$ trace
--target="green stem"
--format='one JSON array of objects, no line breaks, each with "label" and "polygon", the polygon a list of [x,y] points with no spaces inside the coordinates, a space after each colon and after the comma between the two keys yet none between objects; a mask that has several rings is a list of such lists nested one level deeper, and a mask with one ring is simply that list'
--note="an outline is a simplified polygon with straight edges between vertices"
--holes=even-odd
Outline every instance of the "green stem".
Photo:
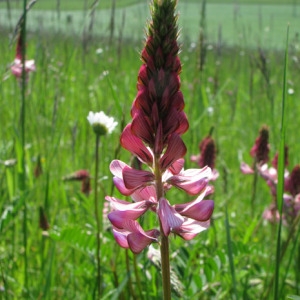
[{"label": "green stem", "polygon": [[254,172],[252,188],[251,203],[251,215],[253,219],[255,212],[255,205],[256,191],[258,175],[257,166],[256,167],[257,162],[255,160],[254,167]]},{"label": "green stem", "polygon": [[[169,250],[169,241],[168,236],[164,235],[164,234],[161,221],[160,222],[161,242],[160,246],[161,258],[162,280],[163,288],[163,299],[166,300],[171,300],[171,290],[170,273]],[[164,190],[162,180],[162,176],[159,164],[159,156],[155,156],[155,175],[156,189],[156,193],[158,201],[164,196]]]},{"label": "green stem", "polygon": [[96,250],[97,270],[96,284],[98,292],[98,299],[100,299],[102,294],[101,277],[101,261],[100,257],[101,251],[101,240],[100,236],[102,224],[102,207],[100,207],[101,211],[100,215],[99,213],[99,209],[98,190],[97,181],[98,177],[99,161],[99,147],[100,135],[96,134],[95,156],[95,170],[94,201],[94,205],[96,224],[96,242],[97,246]]},{"label": "green stem", "polygon": [[26,93],[26,73],[25,69],[26,49],[26,27],[27,5],[27,1],[25,0],[23,2],[23,17],[21,25],[21,39],[22,45],[21,49],[22,53],[22,66],[21,89],[21,109],[20,113],[21,147],[22,152],[20,166],[21,166],[19,176],[19,185],[20,191],[23,197],[25,197],[24,201],[23,216],[23,239],[24,255],[23,253],[24,259],[24,282],[25,294],[29,293],[28,292],[28,268],[27,245],[27,202],[25,193],[26,187],[25,157],[25,119],[26,113],[25,115]]},{"label": "green stem", "polygon": [[126,270],[128,277],[128,281],[127,285],[129,293],[132,297],[134,299],[136,298],[135,295],[132,282],[132,278],[130,268],[129,256],[128,249],[126,249],[125,252],[126,269]]},{"label": "green stem", "polygon": [[133,257],[134,271],[139,292],[139,296],[140,298],[138,299],[142,299],[143,298],[142,294],[144,293],[142,293],[143,289],[142,286],[141,281],[138,270],[137,257],[138,256],[134,254]]},{"label": "green stem", "polygon": [[163,290],[163,299],[166,300],[171,300],[171,292],[170,273],[169,253],[169,242],[168,237],[163,234],[162,226],[160,225],[161,232],[162,234],[160,250],[161,252],[161,264],[162,270]]}]

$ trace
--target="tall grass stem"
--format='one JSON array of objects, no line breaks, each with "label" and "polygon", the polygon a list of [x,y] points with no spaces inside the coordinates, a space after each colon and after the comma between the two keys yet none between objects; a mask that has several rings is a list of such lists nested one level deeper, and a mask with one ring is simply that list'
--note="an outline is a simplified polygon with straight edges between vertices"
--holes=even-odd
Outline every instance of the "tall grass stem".
[{"label": "tall grass stem", "polygon": [[24,270],[24,291],[26,296],[28,292],[28,268],[27,245],[27,201],[25,193],[26,187],[25,157],[25,131],[26,123],[25,125],[26,111],[26,72],[25,68],[26,50],[26,32],[27,10],[27,1],[25,0],[23,2],[23,14],[21,24],[21,41],[22,45],[21,49],[22,59],[21,58],[22,64],[21,89],[21,97],[20,120],[20,133],[21,145],[20,150],[21,152],[20,157],[21,161],[18,162],[19,166],[19,186],[21,197],[24,197],[23,216],[23,224],[22,228],[23,232]]},{"label": "tall grass stem", "polygon": [[237,295],[236,283],[235,270],[233,252],[232,247],[232,243],[230,231],[230,225],[228,215],[227,205],[226,207],[226,214],[225,225],[226,231],[227,247],[229,263],[230,267],[230,271],[232,280],[233,291],[234,295],[233,299],[238,299]]},{"label": "tall grass stem", "polygon": [[102,227],[102,218],[103,220],[102,211],[102,204],[100,207],[100,214],[99,211],[98,186],[98,181],[99,159],[99,149],[100,135],[96,134],[95,156],[95,169],[94,200],[94,207],[96,223],[96,245],[97,243],[96,252],[97,270],[96,285],[98,293],[98,299],[100,299],[102,294],[101,273],[101,239],[100,235]]},{"label": "tall grass stem", "polygon": [[277,204],[280,217],[278,228],[277,238],[276,255],[275,270],[274,293],[274,300],[279,299],[279,277],[281,257],[281,241],[282,219],[283,196],[284,188],[284,183],[285,161],[285,132],[286,122],[285,118],[286,96],[287,77],[288,49],[289,27],[288,25],[287,30],[286,44],[284,64],[283,83],[282,106],[281,123],[280,140],[278,162],[278,173],[277,196]]}]

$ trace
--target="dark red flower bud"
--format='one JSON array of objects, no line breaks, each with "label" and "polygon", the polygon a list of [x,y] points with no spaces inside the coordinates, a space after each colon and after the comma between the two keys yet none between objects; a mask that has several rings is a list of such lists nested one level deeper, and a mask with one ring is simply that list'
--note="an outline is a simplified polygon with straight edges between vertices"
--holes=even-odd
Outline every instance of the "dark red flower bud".
[{"label": "dark red flower bud", "polygon": [[260,130],[259,135],[256,139],[254,144],[250,152],[251,156],[254,157],[256,162],[259,163],[263,164],[268,162],[269,160],[269,130],[267,126],[263,126]]},{"label": "dark red flower bud", "polygon": [[287,179],[285,185],[285,189],[289,192],[290,192],[292,196],[295,196],[300,193],[300,165],[296,165]]},{"label": "dark red flower bud", "polygon": [[199,160],[199,164],[200,168],[202,168],[206,166],[208,166],[212,169],[214,169],[215,165],[216,153],[216,148],[215,143],[212,137],[210,136],[208,136],[202,140],[199,146],[199,147],[201,154]]},{"label": "dark red flower bud", "polygon": [[43,207],[40,207],[39,210],[39,226],[42,230],[46,231],[49,230],[50,227],[45,213]]}]

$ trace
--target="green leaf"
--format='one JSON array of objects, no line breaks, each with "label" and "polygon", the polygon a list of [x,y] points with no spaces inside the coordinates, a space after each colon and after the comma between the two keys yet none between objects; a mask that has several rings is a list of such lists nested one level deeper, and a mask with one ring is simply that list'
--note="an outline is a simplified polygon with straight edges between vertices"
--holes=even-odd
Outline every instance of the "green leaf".
[{"label": "green leaf", "polygon": [[5,208],[0,218],[0,232],[4,232],[7,227],[13,222],[15,217],[22,208],[23,206],[26,195],[24,194],[23,193],[22,197],[18,198],[15,199],[13,203]]},{"label": "green leaf", "polygon": [[74,227],[69,227],[61,229],[50,230],[49,232],[49,236],[54,240],[63,242],[80,251],[88,255],[95,251],[95,235],[90,232],[89,230],[81,228],[82,227],[76,226],[72,226]]}]

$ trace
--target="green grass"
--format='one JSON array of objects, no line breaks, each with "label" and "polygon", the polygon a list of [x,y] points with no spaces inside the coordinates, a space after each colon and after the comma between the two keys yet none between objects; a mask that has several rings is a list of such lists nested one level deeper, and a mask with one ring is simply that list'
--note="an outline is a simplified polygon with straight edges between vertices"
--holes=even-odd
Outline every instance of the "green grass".
[{"label": "green grass", "polygon": [[[99,182],[104,189],[100,189],[100,196],[111,195],[120,196],[115,189],[112,193],[112,176],[109,171],[109,165],[118,147],[122,120],[129,123],[131,105],[136,93],[136,78],[141,63],[138,52],[143,44],[138,27],[132,41],[126,34],[120,49],[116,38],[110,46],[107,37],[94,36],[85,47],[82,39],[83,25],[81,35],[74,28],[74,34],[65,35],[66,31],[49,32],[35,29],[27,33],[27,57],[36,59],[37,71],[30,77],[26,99],[26,158],[28,221],[29,299],[92,299],[95,279],[95,225],[92,194],[87,197],[80,192],[80,182],[63,182],[63,177],[79,169],[94,170],[94,135],[86,119],[88,112],[102,110],[116,118],[120,123],[115,133],[101,141]],[[268,187],[262,179],[258,179],[255,215],[251,216],[252,177],[240,174],[239,167],[241,161],[252,162],[249,152],[262,124],[270,125],[270,142],[271,158],[279,148],[284,53],[270,48],[264,49],[270,80],[268,84],[259,67],[261,61],[258,49],[249,47],[248,40],[233,47],[226,46],[227,38],[224,33],[224,43],[219,47],[209,47],[203,74],[198,69],[199,44],[192,47],[186,34],[188,16],[183,5],[181,15],[183,47],[180,55],[183,65],[181,86],[186,102],[185,110],[191,127],[183,137],[187,146],[186,167],[197,167],[189,161],[189,156],[198,153],[198,144],[213,125],[218,151],[216,166],[220,173],[213,196],[215,203],[214,220],[210,229],[188,243],[176,237],[171,239],[172,267],[183,290],[182,299],[230,299],[236,294],[238,299],[262,299],[271,279],[276,253],[276,226],[262,220],[262,213],[272,200]],[[19,196],[18,187],[17,166],[7,167],[0,164],[0,218],[1,230],[0,253],[0,299],[21,299],[24,280],[23,271],[22,226],[24,197]],[[103,238],[103,262],[106,299],[129,299],[129,278],[137,295],[140,281],[145,299],[161,299],[161,279],[157,267],[148,260],[146,252],[135,257],[117,246],[107,225]],[[19,134],[20,90],[15,78],[11,76],[8,68],[14,57],[14,48],[9,47],[9,32],[2,29],[0,35],[1,73],[0,92],[0,161],[17,158],[16,142]],[[289,146],[289,170],[300,162],[299,121],[300,109],[298,83],[300,79],[300,54],[297,40],[290,38],[287,88],[294,88],[294,93],[286,96],[286,141]],[[279,284],[284,297],[299,294],[299,241],[295,235],[282,261]],[[51,229],[47,237],[39,227],[39,205],[44,207]],[[167,195],[172,203],[190,200],[183,192],[172,190]],[[38,178],[32,176],[39,154],[42,158],[43,174]],[[282,243],[288,239],[289,226],[282,226]],[[123,149],[117,154],[120,159],[129,162],[129,154]],[[247,17],[241,7],[238,25],[245,24]],[[263,29],[256,38],[264,42],[266,34]],[[208,7],[207,14],[217,19],[212,10],[214,6]],[[100,19],[103,28],[108,28],[108,19]],[[252,24],[259,18],[254,7]],[[197,21],[191,18],[195,24],[195,36],[199,34]],[[268,90],[272,92],[274,104],[273,113],[270,96]],[[133,267],[135,263],[140,277],[138,281]],[[208,24],[208,31],[213,30],[212,20]],[[129,274],[126,269],[126,257],[129,262]]]}]

